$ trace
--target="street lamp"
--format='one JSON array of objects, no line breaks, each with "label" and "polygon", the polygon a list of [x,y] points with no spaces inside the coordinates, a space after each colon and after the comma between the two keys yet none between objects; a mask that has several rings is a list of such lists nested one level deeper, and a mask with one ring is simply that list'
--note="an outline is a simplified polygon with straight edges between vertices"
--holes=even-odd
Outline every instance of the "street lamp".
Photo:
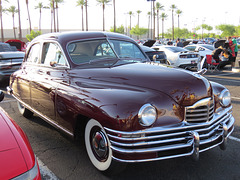
[{"label": "street lamp", "polygon": [[203,38],[203,24],[205,21],[205,16],[202,20],[202,40]]}]

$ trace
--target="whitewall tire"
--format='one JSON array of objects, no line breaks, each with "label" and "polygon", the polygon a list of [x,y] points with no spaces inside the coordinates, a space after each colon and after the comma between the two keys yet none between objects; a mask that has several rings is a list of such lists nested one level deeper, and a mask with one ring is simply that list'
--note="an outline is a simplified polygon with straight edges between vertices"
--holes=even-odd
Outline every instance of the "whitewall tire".
[{"label": "whitewall tire", "polygon": [[87,152],[90,159],[92,163],[97,169],[101,171],[105,171],[109,169],[111,165],[112,161],[112,151],[110,147],[110,142],[103,128],[99,122],[93,119],[92,119],[88,121],[88,122],[85,129],[85,143]]}]

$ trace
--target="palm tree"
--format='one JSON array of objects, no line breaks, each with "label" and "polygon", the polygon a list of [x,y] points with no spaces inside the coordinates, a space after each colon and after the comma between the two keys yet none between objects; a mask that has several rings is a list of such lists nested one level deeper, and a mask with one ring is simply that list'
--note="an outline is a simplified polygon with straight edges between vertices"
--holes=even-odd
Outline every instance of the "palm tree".
[{"label": "palm tree", "polygon": [[35,6],[35,9],[39,9],[39,31],[41,31],[41,17],[42,9],[49,9],[49,7],[45,6],[44,7],[42,2],[39,2],[37,6]]},{"label": "palm tree", "polygon": [[162,10],[163,10],[164,6],[162,5],[158,2],[156,3],[157,17],[157,28],[158,40],[159,38],[159,11]]},{"label": "palm tree", "polygon": [[55,4],[56,14],[56,29],[58,33],[59,31],[59,20],[58,11],[59,7],[58,4],[60,3],[64,3],[64,0],[55,0]]},{"label": "palm tree", "polygon": [[82,14],[82,31],[84,31],[84,25],[83,12],[83,8],[85,5],[85,0],[78,0],[77,2],[77,6],[81,6]]},{"label": "palm tree", "polygon": [[131,11],[130,10],[127,14],[129,15],[130,19],[130,31],[131,29],[131,17],[133,16],[133,12]]},{"label": "palm tree", "polygon": [[138,21],[137,25],[139,26],[139,18],[140,14],[142,11],[141,10],[137,10],[138,17]]},{"label": "palm tree", "polygon": [[98,4],[102,6],[103,12],[103,31],[105,31],[105,16],[104,15],[105,5],[109,3],[111,0],[95,0],[99,3]]},{"label": "palm tree", "polygon": [[114,12],[114,32],[116,32],[116,11],[115,0],[113,0],[113,4]]},{"label": "palm tree", "polygon": [[177,8],[176,5],[172,4],[170,7],[170,8],[172,12],[172,38],[174,41],[174,10]]},{"label": "palm tree", "polygon": [[[1,30],[1,41],[4,42],[4,38],[3,27],[3,23],[2,14],[3,10],[2,5],[2,0],[0,0],[0,16]],[[8,3],[8,0],[4,0],[7,1]]]},{"label": "palm tree", "polygon": [[32,29],[31,26],[31,22],[30,15],[29,11],[28,0],[26,0],[26,3],[28,15],[29,25],[30,31],[30,33]]},{"label": "palm tree", "polygon": [[[51,16],[51,33],[52,31],[56,32],[56,28],[55,13],[55,0],[50,0],[50,4]],[[52,29],[53,26],[53,31]]]},{"label": "palm tree", "polygon": [[18,12],[19,26],[19,40],[22,40],[22,35],[21,22],[20,9],[20,7],[19,0],[17,0],[18,8]]},{"label": "palm tree", "polygon": [[163,12],[160,16],[160,17],[162,20],[162,40],[164,37],[164,20],[169,16],[167,14]]},{"label": "palm tree", "polygon": [[87,10],[88,2],[89,1],[85,0],[85,5],[86,19],[86,31],[88,31],[88,14]]},{"label": "palm tree", "polygon": [[148,36],[147,37],[149,38],[150,24],[151,12],[149,12],[147,13],[148,19]]},{"label": "palm tree", "polygon": [[178,28],[180,28],[179,18],[182,13],[182,11],[178,9],[176,12],[176,13],[178,16]]},{"label": "palm tree", "polygon": [[15,19],[14,21],[15,13],[18,13],[18,8],[17,10],[15,6],[11,6],[7,9],[2,10],[7,13],[11,13],[13,21],[13,26],[14,38],[16,39],[15,24]]}]

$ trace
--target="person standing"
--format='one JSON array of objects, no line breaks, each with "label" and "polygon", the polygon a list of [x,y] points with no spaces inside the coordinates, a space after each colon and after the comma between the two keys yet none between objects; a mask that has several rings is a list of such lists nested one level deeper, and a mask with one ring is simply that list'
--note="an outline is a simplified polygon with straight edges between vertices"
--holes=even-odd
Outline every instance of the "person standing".
[{"label": "person standing", "polygon": [[236,61],[235,53],[234,49],[235,49],[236,44],[233,44],[232,37],[229,36],[228,39],[230,51],[229,61],[230,61],[232,69],[235,65],[235,59]]},{"label": "person standing", "polygon": [[177,40],[177,42],[176,46],[179,47],[183,47],[183,43],[181,41],[179,37]]},{"label": "person standing", "polygon": [[[235,55],[235,60],[236,62],[236,58],[238,53],[238,47],[237,42],[235,38],[232,39],[233,45],[235,45],[234,51]],[[239,64],[240,67],[240,61],[238,62]]]}]

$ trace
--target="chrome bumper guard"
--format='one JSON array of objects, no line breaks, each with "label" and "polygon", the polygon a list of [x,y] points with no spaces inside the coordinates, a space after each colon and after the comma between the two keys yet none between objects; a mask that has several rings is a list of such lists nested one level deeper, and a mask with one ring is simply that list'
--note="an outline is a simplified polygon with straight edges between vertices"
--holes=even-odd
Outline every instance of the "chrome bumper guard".
[{"label": "chrome bumper guard", "polygon": [[[111,145],[110,145],[113,152],[113,159],[123,162],[140,162],[160,160],[173,158],[185,156],[193,156],[193,158],[197,160],[199,157],[199,153],[210,149],[215,147],[219,145],[221,149],[225,149],[226,145],[227,137],[233,132],[234,128],[234,123],[235,119],[232,115],[232,107],[229,107],[219,113],[214,113],[213,119],[209,122],[198,124],[183,122],[177,126],[158,127],[150,128],[149,129],[131,132],[116,131],[108,128],[104,128],[109,138]],[[157,155],[155,157],[151,157],[143,156],[149,153],[154,153]]]}]

